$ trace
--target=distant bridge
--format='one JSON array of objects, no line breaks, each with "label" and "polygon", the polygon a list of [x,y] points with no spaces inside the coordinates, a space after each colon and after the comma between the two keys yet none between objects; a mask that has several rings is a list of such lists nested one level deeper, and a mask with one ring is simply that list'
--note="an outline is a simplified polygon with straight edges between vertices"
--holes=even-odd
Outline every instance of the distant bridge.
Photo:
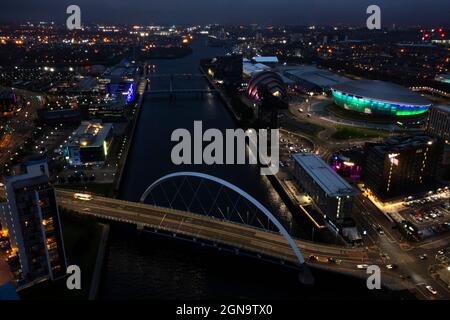
[{"label": "distant bridge", "polygon": [[[204,98],[205,95],[218,94],[218,90],[207,88],[206,76],[201,74],[152,74],[148,77],[149,83],[149,88],[146,94],[153,96],[166,96],[172,99],[179,95],[192,95],[199,98]],[[158,86],[165,82],[164,88],[160,89],[151,87],[154,82],[157,82]],[[179,84],[189,83],[188,88]],[[192,86],[196,81],[198,81],[199,86]]]}]

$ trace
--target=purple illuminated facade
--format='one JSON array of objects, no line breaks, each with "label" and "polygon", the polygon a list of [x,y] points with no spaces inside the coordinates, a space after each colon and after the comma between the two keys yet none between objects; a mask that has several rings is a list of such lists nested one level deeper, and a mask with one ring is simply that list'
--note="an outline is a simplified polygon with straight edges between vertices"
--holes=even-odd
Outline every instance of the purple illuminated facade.
[{"label": "purple illuminated facade", "polygon": [[331,161],[331,166],[334,171],[340,175],[353,181],[357,181],[361,179],[362,165],[358,158],[353,158],[346,156],[342,154],[334,154]]},{"label": "purple illuminated facade", "polygon": [[135,97],[135,87],[134,83],[127,82],[123,82],[121,83],[113,84],[109,84],[107,88],[109,94],[113,96],[119,98],[117,97],[123,96],[123,97],[127,104],[129,104],[134,101]]}]

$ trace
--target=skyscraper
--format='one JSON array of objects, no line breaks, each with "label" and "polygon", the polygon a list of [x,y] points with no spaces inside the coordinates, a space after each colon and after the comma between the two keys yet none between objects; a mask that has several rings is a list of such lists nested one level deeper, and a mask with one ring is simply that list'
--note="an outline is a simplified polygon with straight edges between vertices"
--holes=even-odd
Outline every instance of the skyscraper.
[{"label": "skyscraper", "polygon": [[66,260],[59,214],[54,188],[49,184],[47,161],[39,160],[26,163],[26,174],[9,177],[5,181],[8,203],[4,211],[6,226],[9,231],[12,253],[10,264],[17,279],[19,287],[24,286],[45,279],[54,280],[66,274]]}]

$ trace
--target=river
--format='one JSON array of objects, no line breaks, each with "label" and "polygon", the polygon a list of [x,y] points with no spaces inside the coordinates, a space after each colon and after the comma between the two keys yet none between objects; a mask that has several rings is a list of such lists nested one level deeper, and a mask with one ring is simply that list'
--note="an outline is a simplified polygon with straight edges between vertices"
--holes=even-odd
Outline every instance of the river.
[{"label": "river", "polygon": [[[284,299],[349,297],[354,298],[371,297],[375,295],[368,292],[363,281],[315,270],[316,285],[312,287],[302,287],[297,280],[297,271],[261,262],[251,258],[240,257],[191,244],[147,234],[138,234],[133,227],[113,223],[112,225],[100,294],[101,299],[190,299],[267,298]],[[174,144],[170,138],[174,129],[185,128],[192,131],[194,121],[202,119],[204,129],[215,128],[223,130],[236,127],[235,121],[219,100],[212,96],[201,100],[190,98],[179,98],[175,101],[146,97],[144,102],[125,170],[120,193],[120,198],[131,201],[137,201],[148,186],[159,178],[167,174],[179,171],[193,171],[207,173],[229,181],[251,194],[270,209],[293,235],[300,237],[305,236],[304,228],[291,215],[267,180],[260,175],[259,168],[250,165],[220,166],[193,165],[189,166],[175,166],[171,160],[171,151]],[[151,61],[156,67],[156,74],[198,74],[199,60],[225,54],[225,49],[207,47],[205,39],[199,39],[193,42],[193,54],[181,59]]]}]

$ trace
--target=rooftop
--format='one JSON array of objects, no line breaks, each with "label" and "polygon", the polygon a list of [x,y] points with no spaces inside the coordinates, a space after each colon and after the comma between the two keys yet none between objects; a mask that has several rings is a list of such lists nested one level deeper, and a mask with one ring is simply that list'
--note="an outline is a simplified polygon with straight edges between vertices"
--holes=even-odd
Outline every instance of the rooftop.
[{"label": "rooftop", "polygon": [[294,77],[311,83],[322,88],[327,88],[340,83],[349,81],[349,79],[338,75],[328,70],[324,69],[320,69],[314,66],[308,65],[304,65],[298,66],[284,70],[284,74],[288,77]]},{"label": "rooftop", "polygon": [[99,147],[103,145],[103,143],[112,129],[113,125],[110,123],[93,122],[83,121],[80,126],[74,133],[71,143],[74,144],[79,144],[83,147]]},{"label": "rooftop", "polygon": [[277,57],[275,56],[256,56],[251,59],[257,63],[279,63],[279,61]]},{"label": "rooftop", "polygon": [[254,64],[250,62],[245,62],[244,60],[243,65],[243,71],[245,75],[251,76],[255,75],[255,74],[263,71],[267,71],[271,69],[271,68],[263,64],[259,63]]},{"label": "rooftop", "polygon": [[450,113],[450,106],[448,105],[437,105],[432,107],[435,109],[437,109],[444,112]]},{"label": "rooftop", "polygon": [[433,137],[426,135],[418,135],[416,136],[393,136],[385,139],[384,143],[378,144],[373,144],[376,151],[382,154],[399,152],[405,150],[421,148],[425,146],[430,146],[438,142],[438,138]]},{"label": "rooftop", "polygon": [[294,161],[300,165],[328,195],[333,197],[338,196],[353,196],[358,194],[358,191],[353,188],[341,177],[328,166],[318,155],[311,153],[300,153],[293,156]]},{"label": "rooftop", "polygon": [[376,80],[357,80],[353,81],[350,81],[332,86],[332,89],[338,91],[353,95],[356,97],[380,101],[387,103],[403,104],[419,106],[431,105],[431,102],[419,94],[411,91],[404,87],[393,83]]}]

